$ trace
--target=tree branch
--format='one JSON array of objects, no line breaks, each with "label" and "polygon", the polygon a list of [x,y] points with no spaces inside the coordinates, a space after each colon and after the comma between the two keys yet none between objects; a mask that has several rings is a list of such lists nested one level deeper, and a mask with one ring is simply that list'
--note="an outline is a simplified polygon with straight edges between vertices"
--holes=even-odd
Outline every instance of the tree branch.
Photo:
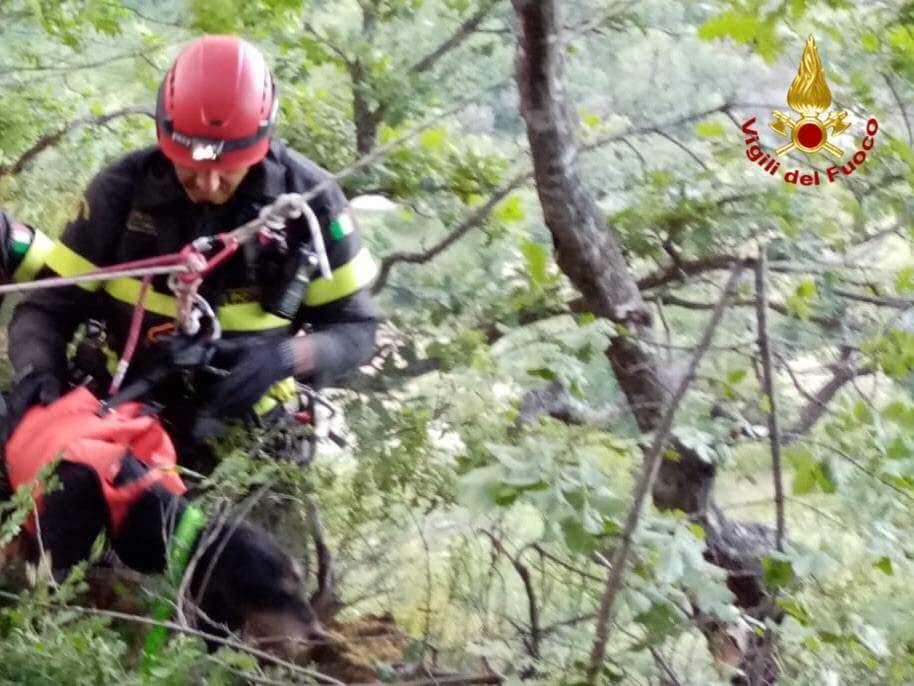
[{"label": "tree branch", "polygon": [[857,368],[845,363],[839,363],[833,366],[833,377],[824,384],[814,395],[800,413],[799,419],[788,431],[790,441],[796,440],[808,433],[828,409],[828,404],[843,386],[858,376],[865,376],[875,372],[870,368]]},{"label": "tree branch", "polygon": [[910,299],[889,297],[877,297],[854,293],[843,289],[835,289],[834,293],[839,296],[847,299],[883,307],[898,309],[907,309],[914,306],[914,299]]},{"label": "tree branch", "polygon": [[59,143],[65,135],[78,128],[85,126],[100,126],[118,118],[138,114],[144,115],[153,118],[153,114],[144,108],[140,107],[128,107],[97,117],[85,117],[76,119],[70,122],[56,132],[44,135],[29,148],[21,154],[17,160],[11,164],[0,165],[0,177],[16,175],[22,172],[32,159],[45,150]]},{"label": "tree branch", "polygon": [[312,496],[305,496],[306,519],[308,530],[314,544],[317,558],[317,588],[310,598],[309,603],[315,615],[320,621],[325,622],[333,618],[342,607],[342,603],[336,591],[333,570],[333,558],[332,553],[325,539],[324,530],[317,503]]},{"label": "tree branch", "polygon": [[778,424],[777,399],[775,392],[767,318],[768,307],[767,278],[767,246],[761,246],[755,269],[755,278],[757,305],[758,344],[763,368],[763,389],[768,402],[768,429],[771,448],[776,514],[776,546],[779,551],[783,551],[783,542],[785,522],[783,484],[781,464],[781,438]]},{"label": "tree branch", "polygon": [[372,293],[378,293],[386,284],[391,270],[395,264],[402,262],[413,264],[419,264],[427,262],[443,252],[466,234],[484,223],[499,202],[530,179],[532,172],[526,171],[519,174],[493,193],[487,201],[437,243],[425,250],[417,252],[394,252],[382,257],[377,279],[372,287]]},{"label": "tree branch", "polygon": [[463,22],[452,35],[433,51],[421,59],[407,70],[414,75],[423,73],[431,69],[441,58],[464,42],[477,30],[479,26],[491,12],[497,4],[499,0],[485,0],[476,12]]},{"label": "tree branch", "polygon": [[495,548],[501,553],[505,555],[512,564],[522,581],[527,596],[530,627],[530,639],[527,643],[528,653],[535,659],[541,659],[540,649],[541,633],[539,615],[539,609],[529,569],[519,559],[521,552],[516,556],[510,555],[498,538],[488,530],[481,530],[490,540]]},{"label": "tree branch", "polygon": [[892,82],[889,74],[883,73],[882,75],[899,108],[900,112],[906,128],[909,145],[914,145],[914,136],[912,136],[912,130],[904,104]]},{"label": "tree branch", "polygon": [[[659,294],[655,296],[647,296],[646,300],[691,310],[710,310],[714,307],[713,303],[691,301],[672,294]],[[841,326],[842,320],[837,317],[827,317],[811,315],[804,321],[809,321],[828,329],[833,329]],[[768,309],[786,317],[795,318],[784,304],[768,301]],[[734,307],[756,307],[756,301],[748,299],[735,299],[730,305]]]},{"label": "tree branch", "polygon": [[325,37],[308,21],[303,21],[303,29],[309,34],[319,43],[336,55],[347,68],[352,69],[353,63],[345,52]]},{"label": "tree branch", "polygon": [[651,493],[659,471],[664,449],[671,430],[674,417],[704,355],[710,346],[716,329],[727,306],[730,295],[736,284],[743,267],[742,262],[735,262],[725,286],[722,296],[713,312],[695,352],[690,361],[687,372],[683,375],[662,417],[651,445],[645,456],[641,474],[635,488],[633,502],[622,531],[621,542],[616,548],[611,561],[611,568],[601,600],[596,631],[596,638],[591,652],[587,675],[589,684],[595,684],[603,663],[615,599],[621,587],[626,564],[632,541],[632,536],[640,518],[641,510],[647,497]]},{"label": "tree branch", "polygon": [[0,73],[0,78],[10,76],[22,72],[38,73],[55,72],[68,72],[93,69],[126,59],[136,58],[138,59],[150,54],[152,52],[158,52],[158,49],[149,51],[124,53],[115,55],[91,62],[79,64],[67,64],[59,66],[45,65],[1,65],[5,67]]},{"label": "tree branch", "polygon": [[732,255],[722,254],[689,261],[682,261],[670,267],[653,272],[637,280],[638,289],[647,290],[673,282],[685,280],[689,277],[709,271],[725,269],[732,265],[736,258]]}]

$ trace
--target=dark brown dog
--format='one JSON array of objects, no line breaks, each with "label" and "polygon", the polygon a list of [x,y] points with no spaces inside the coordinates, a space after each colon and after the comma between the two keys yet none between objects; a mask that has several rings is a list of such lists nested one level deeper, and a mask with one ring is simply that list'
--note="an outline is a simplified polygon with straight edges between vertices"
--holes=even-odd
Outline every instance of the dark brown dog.
[{"label": "dark brown dog", "polygon": [[[185,605],[185,616],[195,621],[197,629],[219,637],[233,633],[284,658],[297,661],[307,655],[309,642],[324,636],[308,602],[303,599],[303,582],[298,566],[264,530],[245,522],[233,520],[210,523],[199,535],[191,552],[189,594],[190,604]],[[62,461],[55,470],[62,486],[45,494],[38,520],[42,548],[49,553],[55,573],[64,573],[73,565],[89,557],[95,539],[109,528],[107,506],[96,474],[90,467]],[[185,499],[156,484],[135,502],[117,536],[110,541],[121,562],[142,573],[159,573],[165,570],[170,535],[189,503]],[[148,467],[130,454],[122,462],[116,485],[125,485],[142,476]],[[6,553],[21,555],[35,563],[41,554],[37,538],[25,533]]]}]

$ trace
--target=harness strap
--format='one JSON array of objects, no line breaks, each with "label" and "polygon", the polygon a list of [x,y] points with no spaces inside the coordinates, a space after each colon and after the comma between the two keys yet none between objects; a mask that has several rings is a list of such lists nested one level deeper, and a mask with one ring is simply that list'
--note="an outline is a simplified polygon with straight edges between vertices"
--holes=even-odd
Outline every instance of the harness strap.
[{"label": "harness strap", "polygon": [[[177,588],[180,584],[186,569],[191,550],[206,522],[205,514],[197,507],[189,505],[184,511],[171,539],[166,574],[171,584]],[[150,630],[144,645],[143,669],[148,675],[154,667],[159,654],[167,639],[167,628],[158,624]],[[157,600],[152,617],[159,622],[167,622],[171,616],[173,605],[169,598],[164,595]]]}]

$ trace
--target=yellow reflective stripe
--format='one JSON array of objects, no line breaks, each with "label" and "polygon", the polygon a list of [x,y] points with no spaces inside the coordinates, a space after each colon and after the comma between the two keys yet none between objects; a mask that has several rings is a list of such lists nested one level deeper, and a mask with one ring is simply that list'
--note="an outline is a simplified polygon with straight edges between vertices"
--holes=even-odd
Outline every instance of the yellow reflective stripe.
[{"label": "yellow reflective stripe", "polygon": [[284,404],[294,398],[297,393],[297,385],[293,376],[274,383],[263,396],[253,405],[252,410],[259,416],[263,416],[276,407],[280,403]]},{"label": "yellow reflective stripe", "polygon": [[[98,267],[58,240],[53,245],[46,258],[45,264],[60,276],[68,277],[84,274]],[[99,290],[102,285],[103,281],[79,282],[78,287],[91,292]]]},{"label": "yellow reflective stripe", "polygon": [[[133,306],[138,302],[142,284],[141,280],[129,278],[119,278],[104,282],[104,290],[115,299]],[[177,316],[177,302],[176,297],[148,289],[144,303],[144,310],[167,317],[173,318]]]},{"label": "yellow reflective stripe", "polygon": [[217,316],[223,331],[244,332],[262,331],[290,326],[290,321],[264,311],[259,302],[249,302],[226,305],[217,308]]},{"label": "yellow reflective stripe", "polygon": [[47,258],[54,246],[54,241],[42,232],[36,229],[33,236],[33,241],[13,275],[11,279],[15,282],[23,282],[33,280],[37,274],[46,263]]},{"label": "yellow reflective stripe", "polygon": [[[222,330],[233,332],[250,332],[268,330],[290,326],[289,320],[265,312],[257,302],[250,302],[222,306],[216,310]],[[107,293],[119,301],[132,305],[137,303],[141,288],[141,280],[129,278],[120,278],[107,281],[104,288]],[[150,312],[167,317],[173,318],[177,316],[177,299],[173,296],[150,290],[146,294],[145,309]]]},{"label": "yellow reflective stripe", "polygon": [[377,266],[366,248],[362,248],[358,254],[350,261],[332,272],[332,279],[317,278],[309,285],[304,302],[306,306],[318,306],[337,300],[352,294],[371,283],[377,274]]}]

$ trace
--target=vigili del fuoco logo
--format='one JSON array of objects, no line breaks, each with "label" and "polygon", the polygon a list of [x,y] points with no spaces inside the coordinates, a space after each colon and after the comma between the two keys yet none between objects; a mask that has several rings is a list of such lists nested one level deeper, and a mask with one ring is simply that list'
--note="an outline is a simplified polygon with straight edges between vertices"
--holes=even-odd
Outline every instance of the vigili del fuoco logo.
[{"label": "vigili del fuoco logo", "polygon": [[787,93],[787,105],[800,117],[794,118],[782,112],[773,111],[769,128],[787,141],[772,153],[764,150],[760,145],[758,132],[753,127],[756,123],[756,117],[749,118],[741,127],[745,137],[746,157],[772,176],[777,176],[782,168],[781,158],[795,149],[807,153],[825,153],[830,156],[831,165],[821,175],[819,170],[806,170],[799,168],[783,169],[783,179],[785,183],[809,186],[832,183],[842,176],[849,176],[865,164],[868,152],[872,150],[879,127],[875,118],[870,118],[866,125],[866,133],[856,151],[846,157],[844,149],[832,141],[839,138],[850,126],[847,111],[828,112],[832,102],[832,95],[825,78],[824,70],[813,38],[809,35],[797,73]]}]

